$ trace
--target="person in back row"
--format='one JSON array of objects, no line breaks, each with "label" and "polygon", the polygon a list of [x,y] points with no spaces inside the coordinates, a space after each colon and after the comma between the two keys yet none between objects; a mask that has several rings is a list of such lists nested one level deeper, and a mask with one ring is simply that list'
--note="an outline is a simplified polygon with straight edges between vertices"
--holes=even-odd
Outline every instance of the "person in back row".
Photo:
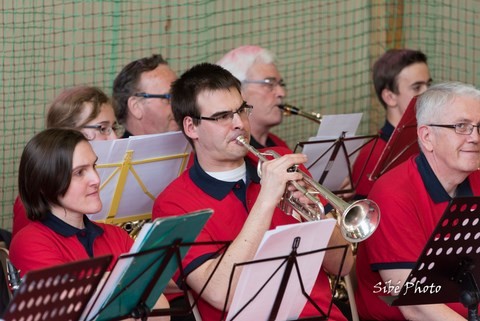
[{"label": "person in back row", "polygon": [[369,177],[378,161],[390,138],[413,97],[422,94],[431,84],[432,80],[427,63],[427,56],[421,51],[409,49],[391,49],[381,56],[375,63],[373,67],[373,82],[375,91],[378,99],[386,111],[386,117],[384,125],[379,132],[379,138],[376,142],[372,141],[363,147],[355,161],[352,170],[352,183],[356,183],[354,199],[361,199],[366,198],[373,184]]},{"label": "person in back row", "polygon": [[[409,305],[397,307],[389,306],[379,297],[389,295],[397,295],[410,273],[452,198],[456,197],[480,195],[480,181],[477,176],[480,165],[480,91],[472,86],[460,83],[441,83],[431,87],[418,97],[416,112],[418,141],[420,152],[384,174],[375,182],[368,198],[376,202],[382,211],[381,221],[373,236],[358,245],[356,268],[358,287],[355,296],[359,314],[362,320],[466,320],[468,310],[460,303],[417,305]],[[440,295],[448,290],[440,285]],[[394,291],[388,290],[388,284],[394,287]],[[453,263],[450,268],[454,271],[455,267]]]},{"label": "person in back row", "polygon": [[[195,163],[169,185],[155,200],[152,215],[153,219],[174,215],[179,215],[211,207],[214,212],[197,238],[195,242],[232,241],[221,262],[219,257],[211,257],[219,247],[215,245],[191,247],[184,261],[184,269],[187,274],[186,282],[196,296],[213,271],[213,277],[200,298],[198,307],[203,321],[220,320],[221,312],[228,290],[229,277],[234,264],[252,260],[265,232],[281,225],[299,223],[293,216],[285,214],[277,207],[289,181],[302,179],[302,173],[288,170],[294,165],[306,163],[306,156],[302,154],[291,154],[287,148],[275,148],[278,153],[287,155],[261,163],[261,181],[257,174],[257,168],[254,160],[247,157],[247,149],[236,140],[240,135],[250,141],[250,127],[249,118],[253,107],[241,96],[241,83],[229,72],[218,65],[203,63],[188,69],[172,86],[172,105],[176,121],[195,150]],[[338,274],[344,251],[338,250],[327,251],[311,294],[314,301],[324,311],[328,311],[331,301],[331,290],[325,270]],[[336,226],[330,239],[330,246],[347,244]],[[341,273],[348,273],[353,263],[352,254],[349,248]],[[318,311],[308,302],[300,316],[319,316]],[[331,308],[330,320],[346,320],[334,304]],[[238,282],[238,273],[232,283]],[[219,268],[214,269],[219,260]]]},{"label": "person in back row", "polygon": [[241,82],[241,93],[243,98],[246,102],[254,107],[250,119],[251,137],[250,144],[257,149],[275,146],[288,147],[287,143],[279,137],[271,132],[271,129],[281,123],[283,118],[283,110],[277,106],[283,104],[286,96],[286,85],[277,67],[275,57],[273,53],[266,49],[258,46],[241,46],[229,51],[216,63],[230,72]]},{"label": "person in back row", "polygon": [[143,58],[133,61],[126,65],[114,79],[112,97],[115,110],[115,114],[118,120],[126,129],[123,138],[135,135],[155,134],[179,130],[172,113],[170,102],[170,84],[178,78],[175,73],[169,66],[166,60],[161,55],[155,54],[150,57]]},{"label": "person in back row", "polygon": [[[49,108],[46,119],[46,128],[70,128],[80,130],[88,140],[109,140],[116,139],[123,134],[123,127],[117,123],[110,98],[99,88],[91,86],[77,86],[66,89],[57,96],[52,103]],[[19,196],[14,202],[13,211],[13,223],[12,236],[29,223],[25,210]]]}]

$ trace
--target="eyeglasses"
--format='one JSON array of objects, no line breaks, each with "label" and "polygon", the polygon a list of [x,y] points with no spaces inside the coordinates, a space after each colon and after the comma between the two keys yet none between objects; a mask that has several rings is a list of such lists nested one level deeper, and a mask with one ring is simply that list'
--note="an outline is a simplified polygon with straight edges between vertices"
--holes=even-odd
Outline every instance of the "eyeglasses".
[{"label": "eyeglasses", "polygon": [[165,99],[169,101],[170,101],[171,97],[171,94],[167,93],[168,94],[156,94],[140,93],[136,93],[132,95],[136,97],[141,97],[147,99],[154,98]]},{"label": "eyeglasses", "polygon": [[238,114],[240,118],[245,119],[250,115],[253,108],[253,106],[249,105],[245,102],[243,102],[243,104],[235,111],[224,111],[216,113],[209,117],[202,116],[198,117],[192,117],[192,118],[200,120],[206,120],[215,121],[219,123],[220,124],[227,124],[227,123],[232,121],[234,117],[235,114]]},{"label": "eyeglasses", "polygon": [[[109,126],[104,124],[84,125],[80,128],[93,129],[97,131],[101,134],[105,136],[107,136],[111,135],[112,131],[119,137],[120,137],[124,134],[125,130],[123,126],[122,126],[117,123],[116,123],[111,126]],[[92,138],[88,135],[87,134],[87,139],[92,140],[96,137],[95,133]]]},{"label": "eyeglasses", "polygon": [[477,128],[477,133],[480,134],[480,124],[476,125],[471,124],[467,123],[459,123],[455,124],[451,124],[453,125],[447,124],[428,124],[428,126],[437,127],[447,128],[451,128],[455,130],[455,133],[462,135],[468,135],[472,134],[474,128]]},{"label": "eyeglasses", "polygon": [[247,84],[250,83],[255,84],[259,84],[266,85],[269,89],[271,92],[277,86],[284,88],[286,87],[286,83],[282,80],[284,79],[276,80],[278,79],[271,77],[269,77],[262,80],[245,80],[242,82]]}]

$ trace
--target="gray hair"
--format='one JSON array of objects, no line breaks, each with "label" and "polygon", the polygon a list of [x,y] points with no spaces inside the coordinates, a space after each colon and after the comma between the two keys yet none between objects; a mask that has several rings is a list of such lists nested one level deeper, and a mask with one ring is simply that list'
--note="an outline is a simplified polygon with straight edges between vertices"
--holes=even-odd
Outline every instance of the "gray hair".
[{"label": "gray hair", "polygon": [[473,86],[472,85],[458,82],[444,82],[432,86],[419,96],[416,105],[416,111],[417,127],[434,122],[438,119],[438,115],[442,114],[444,109],[453,102],[456,97],[469,97],[480,101],[480,91]]},{"label": "gray hair", "polygon": [[275,63],[275,55],[267,49],[257,46],[248,45],[238,47],[230,51],[221,58],[216,64],[219,65],[233,74],[236,78],[242,82],[246,80],[248,70],[256,63],[262,63],[266,64]]}]

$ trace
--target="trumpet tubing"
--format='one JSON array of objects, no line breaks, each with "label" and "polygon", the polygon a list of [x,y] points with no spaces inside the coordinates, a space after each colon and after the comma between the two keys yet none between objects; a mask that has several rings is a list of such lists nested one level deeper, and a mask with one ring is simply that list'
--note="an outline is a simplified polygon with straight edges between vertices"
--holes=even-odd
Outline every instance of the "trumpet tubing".
[{"label": "trumpet tubing", "polygon": [[145,226],[143,225],[149,221],[147,220],[138,220],[136,221],[129,221],[121,223],[118,225],[122,228],[133,238],[135,239],[138,234],[143,226]]},{"label": "trumpet tubing", "polygon": [[17,269],[15,267],[7,257],[6,262],[6,272],[8,280],[8,284],[10,291],[11,295],[12,294],[20,287],[22,281],[20,277],[20,271]]},{"label": "trumpet tubing", "polygon": [[[300,184],[294,180],[289,182],[315,205],[313,207],[307,204],[302,203],[296,198],[286,189],[281,203],[279,204],[281,209],[289,215],[294,208],[306,221],[313,221],[322,219],[324,212],[324,206],[316,196],[318,193],[329,202],[341,215],[336,219],[344,238],[349,242],[356,243],[364,240],[371,236],[378,226],[380,219],[380,210],[378,206],[374,201],[366,199],[356,201],[351,204],[346,202],[324,187],[303,171],[299,171],[302,175],[304,184]],[[261,175],[260,169],[261,163],[268,160],[265,155],[270,155],[275,158],[280,158],[279,154],[273,151],[262,153],[247,143],[245,137],[239,135],[236,139],[246,147],[251,152],[259,158],[258,169],[260,177]]]},{"label": "trumpet tubing", "polygon": [[278,106],[279,108],[283,110],[286,115],[297,115],[301,116],[318,123],[321,123],[322,116],[320,113],[310,112],[306,112],[302,110],[302,109],[289,104],[283,104]]},{"label": "trumpet tubing", "polygon": [[[294,198],[293,195],[286,190],[282,199],[281,203],[279,204],[281,209],[288,214],[291,214],[292,208],[299,211],[301,207],[303,213],[299,213],[310,221],[315,220],[319,220],[320,216],[324,214],[324,209],[323,205],[313,192],[312,193],[303,186],[294,180],[289,182],[315,205],[313,206],[307,206],[298,201],[298,199]],[[275,158],[279,158],[281,156],[279,154],[273,151],[269,151],[268,153],[262,153],[246,142],[246,140],[243,136],[239,136],[235,139],[241,143],[260,160],[258,164],[257,171],[260,177],[261,175],[261,170],[260,170],[262,162],[268,161],[267,154]]]}]

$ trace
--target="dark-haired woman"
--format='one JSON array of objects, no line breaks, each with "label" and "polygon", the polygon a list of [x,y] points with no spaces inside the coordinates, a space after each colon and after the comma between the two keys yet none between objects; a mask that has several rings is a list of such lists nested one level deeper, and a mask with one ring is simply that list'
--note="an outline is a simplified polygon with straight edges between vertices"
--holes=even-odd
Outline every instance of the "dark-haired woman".
[{"label": "dark-haired woman", "polygon": [[[102,204],[99,193],[100,178],[95,168],[97,157],[86,137],[79,131],[71,129],[51,128],[38,133],[28,142],[21,156],[18,180],[20,196],[28,217],[32,222],[18,232],[13,238],[10,248],[10,260],[20,270],[22,275],[29,271],[67,263],[74,261],[110,254],[114,256],[110,269],[119,255],[128,252],[134,241],[124,230],[117,226],[90,221],[85,213],[94,213],[101,210]],[[162,295],[157,307],[169,305]]]}]

